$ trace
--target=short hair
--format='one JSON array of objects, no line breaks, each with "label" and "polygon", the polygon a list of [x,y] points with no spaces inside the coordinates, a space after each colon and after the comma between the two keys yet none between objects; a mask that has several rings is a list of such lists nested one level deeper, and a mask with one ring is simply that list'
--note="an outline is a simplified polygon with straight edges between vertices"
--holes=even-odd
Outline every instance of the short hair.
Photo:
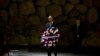
[{"label": "short hair", "polygon": [[48,18],[54,18],[52,16],[48,16]]}]

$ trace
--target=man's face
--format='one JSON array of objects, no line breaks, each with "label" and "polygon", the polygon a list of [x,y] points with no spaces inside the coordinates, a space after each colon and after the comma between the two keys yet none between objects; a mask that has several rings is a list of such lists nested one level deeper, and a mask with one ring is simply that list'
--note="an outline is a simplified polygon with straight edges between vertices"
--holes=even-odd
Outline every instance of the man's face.
[{"label": "man's face", "polygon": [[49,22],[52,22],[53,20],[52,16],[49,16],[48,19]]},{"label": "man's face", "polygon": [[76,24],[80,24],[80,20],[76,20]]}]

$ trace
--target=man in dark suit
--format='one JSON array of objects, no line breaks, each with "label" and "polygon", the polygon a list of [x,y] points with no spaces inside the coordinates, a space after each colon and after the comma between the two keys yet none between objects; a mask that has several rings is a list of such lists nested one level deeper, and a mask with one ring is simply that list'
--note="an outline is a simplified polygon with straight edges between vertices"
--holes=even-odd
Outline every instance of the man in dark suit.
[{"label": "man in dark suit", "polygon": [[2,16],[0,14],[0,56],[2,55],[2,53],[4,45],[4,37],[3,39],[4,33],[3,34],[4,27],[4,22]]},{"label": "man in dark suit", "polygon": [[4,56],[5,52],[7,55],[9,50],[7,49],[6,42],[4,39],[5,31],[4,33],[5,28],[5,24],[3,19],[1,15],[0,13],[0,56]]},{"label": "man in dark suit", "polygon": [[47,48],[48,56],[51,56],[51,52],[53,51],[55,55],[56,56],[57,56],[57,43],[60,36],[58,28],[56,26],[56,24],[55,24],[53,19],[52,16],[49,16],[48,19],[48,23],[46,24],[45,29],[42,35],[42,41],[40,41],[44,44],[42,45]]},{"label": "man in dark suit", "polygon": [[76,46],[80,47],[82,43],[82,39],[85,37],[85,33],[84,26],[83,22],[82,22],[78,19],[76,19],[75,22],[77,22],[73,25],[72,29],[74,42],[74,46]]}]

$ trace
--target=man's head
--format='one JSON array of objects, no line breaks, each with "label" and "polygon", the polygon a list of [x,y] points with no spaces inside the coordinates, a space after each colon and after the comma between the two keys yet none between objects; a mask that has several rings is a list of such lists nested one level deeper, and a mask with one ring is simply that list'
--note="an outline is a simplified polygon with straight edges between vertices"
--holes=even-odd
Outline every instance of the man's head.
[{"label": "man's head", "polygon": [[80,20],[78,18],[76,21],[77,22],[75,23],[80,25]]},{"label": "man's head", "polygon": [[48,16],[48,20],[49,22],[53,22],[53,17],[52,16]]}]

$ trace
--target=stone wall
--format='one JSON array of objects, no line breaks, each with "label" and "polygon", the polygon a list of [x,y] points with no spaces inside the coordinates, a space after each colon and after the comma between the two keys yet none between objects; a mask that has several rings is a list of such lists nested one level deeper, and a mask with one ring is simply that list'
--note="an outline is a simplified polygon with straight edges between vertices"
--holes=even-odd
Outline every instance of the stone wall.
[{"label": "stone wall", "polygon": [[100,6],[100,1],[98,0],[0,0],[0,22],[0,26],[3,31],[4,36],[3,36],[5,40],[8,44],[26,44],[31,43],[33,45],[38,44],[42,44],[40,43],[41,33],[47,20],[47,16],[50,15],[52,15],[53,16],[55,21],[59,26],[58,26],[62,35],[61,39],[60,40],[60,45],[68,45],[68,38],[72,39],[73,40],[72,32],[73,31],[69,30],[74,23],[75,18],[77,18],[81,20],[81,21],[85,23],[85,27],[87,35],[83,40],[82,43],[83,46],[100,46],[100,28],[100,22],[99,18],[100,12],[99,10]]}]

